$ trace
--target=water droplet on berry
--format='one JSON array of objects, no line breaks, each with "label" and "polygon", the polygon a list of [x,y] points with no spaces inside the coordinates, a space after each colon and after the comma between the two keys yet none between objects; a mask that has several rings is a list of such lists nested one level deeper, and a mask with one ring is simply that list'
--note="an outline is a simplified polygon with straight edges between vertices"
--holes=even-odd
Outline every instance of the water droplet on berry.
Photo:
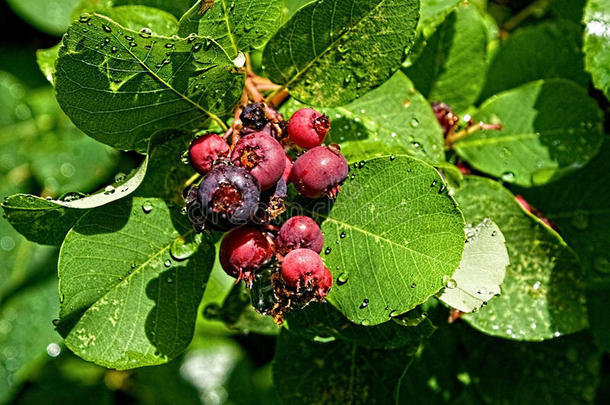
[{"label": "water droplet on berry", "polygon": [[144,27],[139,31],[139,35],[143,38],[150,38],[152,35],[153,34],[151,29],[146,27]]},{"label": "water droplet on berry", "polygon": [[348,282],[349,276],[348,272],[344,272],[340,274],[337,279],[337,285],[343,285]]},{"label": "water droplet on berry", "polygon": [[151,212],[153,208],[152,204],[149,202],[144,202],[146,203],[142,204],[142,209],[145,214],[147,214]]},{"label": "water droplet on berry", "polygon": [[367,306],[368,308],[369,303],[369,299],[367,299],[365,298],[361,304],[359,308],[362,309],[366,308]]}]

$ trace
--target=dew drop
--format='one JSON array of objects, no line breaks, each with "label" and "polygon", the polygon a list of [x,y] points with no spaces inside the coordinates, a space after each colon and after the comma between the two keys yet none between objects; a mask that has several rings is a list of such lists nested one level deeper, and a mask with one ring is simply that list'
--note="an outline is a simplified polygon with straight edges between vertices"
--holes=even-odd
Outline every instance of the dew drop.
[{"label": "dew drop", "polygon": [[150,38],[152,35],[152,31],[150,28],[144,27],[139,31],[139,35],[143,38]]},{"label": "dew drop", "polygon": [[514,180],[515,176],[516,175],[512,172],[504,172],[501,176],[502,180],[507,181],[505,182],[510,182]]},{"label": "dew drop", "polygon": [[394,154],[391,154],[390,157],[390,161],[394,161],[396,157]]},{"label": "dew drop", "polygon": [[110,33],[112,32],[111,28],[107,25],[106,24],[102,24],[102,28],[105,32]]},{"label": "dew drop", "polygon": [[133,37],[126,35],[124,38],[128,41],[133,41],[134,39]]},{"label": "dew drop", "polygon": [[171,267],[171,260],[167,259],[169,260],[167,260],[164,262],[164,266],[167,268]]},{"label": "dew drop", "polygon": [[145,214],[147,214],[151,212],[153,208],[152,204],[149,202],[144,202],[146,203],[142,204],[142,209]]},{"label": "dew drop", "polygon": [[[392,310],[389,314],[389,317],[392,318],[396,317],[396,316],[400,315],[400,311],[396,310]],[[389,307],[388,308],[389,310]]]},{"label": "dew drop", "polygon": [[416,287],[416,283],[412,283],[410,286],[410,288],[415,288]]},{"label": "dew drop", "polygon": [[366,308],[367,306],[368,308],[369,303],[369,299],[367,299],[365,298],[361,304],[359,308],[362,309]]},{"label": "dew drop", "polygon": [[84,23],[86,23],[90,21],[91,17],[91,15],[89,14],[82,14],[79,18],[79,22]]},{"label": "dew drop", "polygon": [[345,238],[346,236],[346,232],[344,231],[342,231],[340,235],[339,235],[341,239]]},{"label": "dew drop", "polygon": [[129,46],[132,47],[136,47],[137,45],[138,44],[132,41],[130,43],[129,41]]},{"label": "dew drop", "polygon": [[170,43],[166,43],[165,45],[165,49],[166,48],[170,49],[174,47],[174,44]]},{"label": "dew drop", "polygon": [[446,288],[451,289],[455,289],[457,286],[457,282],[453,279],[449,279],[446,284]]},{"label": "dew drop", "polygon": [[362,320],[360,324],[362,325],[360,326],[368,326],[370,325],[370,321],[365,319],[366,320]]},{"label": "dew drop", "polygon": [[196,52],[200,51],[203,45],[201,44],[203,43],[197,43],[193,45],[191,50],[195,53]]},{"label": "dew drop", "polygon": [[332,250],[330,247],[327,247],[324,252],[325,254],[326,255],[330,254]]},{"label": "dew drop", "polygon": [[419,120],[417,118],[413,118],[410,123],[411,127],[415,128],[419,127]]},{"label": "dew drop", "polygon": [[170,254],[172,258],[178,261],[186,260],[194,254],[198,246],[195,242],[187,242],[181,237],[176,239],[175,239],[170,248]]},{"label": "dew drop", "polygon": [[437,183],[437,181],[438,180],[434,179],[430,186],[430,187],[434,187]]},{"label": "dew drop", "polygon": [[111,52],[114,53],[116,53],[118,51],[117,47],[113,46],[111,48]]},{"label": "dew drop", "polygon": [[104,192],[105,195],[113,194],[115,191],[115,187],[111,185],[107,185],[109,186],[105,187]]},{"label": "dew drop", "polygon": [[349,276],[348,272],[344,272],[340,274],[337,279],[337,285],[343,285],[347,283],[349,278]]}]

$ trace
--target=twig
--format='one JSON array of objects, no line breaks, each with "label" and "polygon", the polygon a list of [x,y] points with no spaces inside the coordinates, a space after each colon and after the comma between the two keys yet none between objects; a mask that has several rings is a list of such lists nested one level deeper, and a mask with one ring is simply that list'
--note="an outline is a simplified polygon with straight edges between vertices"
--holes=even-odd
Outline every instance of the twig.
[{"label": "twig", "polygon": [[445,149],[447,150],[451,149],[454,144],[459,141],[467,137],[472,134],[481,130],[501,130],[504,126],[501,124],[488,124],[481,122],[470,126],[469,126],[459,132],[448,135],[445,141]]}]

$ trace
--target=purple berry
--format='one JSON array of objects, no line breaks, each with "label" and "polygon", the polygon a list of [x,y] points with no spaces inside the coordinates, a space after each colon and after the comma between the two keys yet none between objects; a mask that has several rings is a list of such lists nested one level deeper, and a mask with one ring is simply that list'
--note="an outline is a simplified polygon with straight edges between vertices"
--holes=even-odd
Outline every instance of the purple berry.
[{"label": "purple berry", "polygon": [[198,197],[202,212],[207,221],[213,224],[216,228],[225,230],[246,224],[256,213],[260,197],[260,190],[257,180],[243,168],[227,165],[220,165],[213,168],[203,179],[198,188]]},{"label": "purple berry", "polygon": [[265,109],[265,105],[261,102],[247,104],[240,115],[240,119],[244,127],[258,130],[262,129],[266,125],[269,120],[267,119]]},{"label": "purple berry", "polygon": [[271,259],[273,252],[271,245],[263,233],[255,228],[247,227],[240,227],[229,232],[222,241],[219,251],[219,259],[222,267],[228,275],[239,280],[244,279],[250,282],[256,271]]},{"label": "purple berry", "polygon": [[310,108],[302,108],[294,113],[290,119],[288,125],[288,131],[291,141],[302,148],[309,149],[321,145],[330,128],[330,122],[327,116],[316,111]]},{"label": "purple berry", "polygon": [[278,251],[285,254],[292,250],[300,248],[309,249],[314,251],[320,253],[324,243],[324,239],[320,228],[314,220],[306,216],[294,216],[287,220],[281,227],[276,240]]},{"label": "purple berry", "polygon": [[307,249],[296,249],[286,255],[282,263],[280,272],[282,279],[286,285],[297,290],[305,288],[310,288],[317,285],[320,281],[326,279],[325,267],[321,258],[318,254],[311,250]]},{"label": "purple berry", "polygon": [[258,181],[262,190],[266,190],[275,184],[281,178],[285,168],[286,162],[285,154],[283,149],[279,142],[271,136],[261,132],[257,132],[242,137],[237,143],[231,155],[232,162],[237,166],[242,167],[252,174]]},{"label": "purple berry", "polygon": [[294,163],[291,174],[291,179],[299,193],[309,198],[318,198],[325,195],[331,198],[335,197],[339,191],[340,184],[346,179],[349,169],[347,162],[336,146],[318,146],[308,151],[299,157]]},{"label": "purple berry", "polygon": [[209,172],[214,164],[219,158],[228,156],[230,152],[230,148],[227,142],[217,134],[209,133],[194,139],[189,149],[189,157],[191,164],[196,171],[201,174],[205,174]]}]

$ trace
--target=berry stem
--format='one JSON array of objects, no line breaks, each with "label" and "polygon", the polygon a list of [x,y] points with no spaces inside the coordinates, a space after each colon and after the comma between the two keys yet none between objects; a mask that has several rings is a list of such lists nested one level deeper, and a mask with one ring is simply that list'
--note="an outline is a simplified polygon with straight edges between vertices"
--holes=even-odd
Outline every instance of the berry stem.
[{"label": "berry stem", "polygon": [[456,133],[452,133],[448,135],[445,141],[445,149],[450,150],[455,143],[481,130],[500,130],[503,128],[502,124],[487,124],[482,122],[476,123],[478,124],[471,125]]},{"label": "berry stem", "polygon": [[251,77],[246,77],[245,87],[251,100],[255,102],[264,102],[264,98],[260,92],[258,90],[256,86],[253,82]]},{"label": "berry stem", "polygon": [[196,173],[187,180],[184,185],[185,187],[186,188],[190,186],[198,180],[201,176],[199,173]]}]

